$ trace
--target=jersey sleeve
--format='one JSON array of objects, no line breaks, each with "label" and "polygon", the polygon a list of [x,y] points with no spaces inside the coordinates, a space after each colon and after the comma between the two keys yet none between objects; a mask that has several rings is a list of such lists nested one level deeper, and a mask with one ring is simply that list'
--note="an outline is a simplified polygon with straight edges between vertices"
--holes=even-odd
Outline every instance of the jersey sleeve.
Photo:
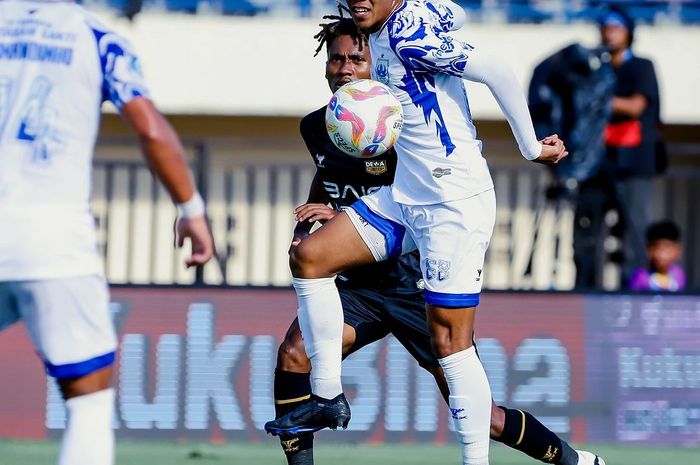
[{"label": "jersey sleeve", "polygon": [[111,101],[120,111],[126,103],[137,97],[148,97],[149,93],[145,83],[139,59],[126,39],[111,31],[98,29],[92,25],[92,30],[96,40],[102,75],[102,101]]},{"label": "jersey sleeve", "polygon": [[472,46],[457,39],[450,33],[451,23],[442,19],[439,14],[425,6],[420,7],[412,6],[399,11],[389,25],[389,37],[391,46],[401,61],[413,72],[442,73],[461,77],[468,62],[469,52],[473,50]]}]

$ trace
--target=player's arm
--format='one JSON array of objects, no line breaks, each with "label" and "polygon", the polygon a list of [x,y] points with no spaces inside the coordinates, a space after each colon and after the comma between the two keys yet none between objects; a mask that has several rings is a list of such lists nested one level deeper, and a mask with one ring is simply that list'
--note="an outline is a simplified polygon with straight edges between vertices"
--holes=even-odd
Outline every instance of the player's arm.
[{"label": "player's arm", "polygon": [[544,163],[556,163],[568,154],[565,149],[563,142],[555,135],[549,136],[539,141],[537,140],[524,93],[512,69],[497,58],[482,51],[472,50],[469,54],[462,77],[468,80],[485,84],[493,95],[512,129],[522,155],[529,160]]},{"label": "player's arm", "polygon": [[640,63],[636,73],[632,77],[632,94],[625,97],[614,97],[612,101],[612,106],[613,114],[637,119],[641,116],[651,101],[658,101],[658,84],[654,67],[651,61],[643,60]]},{"label": "player's arm", "polygon": [[[509,123],[512,129],[521,152],[526,159],[544,163],[556,163],[567,154],[561,141],[556,135],[537,141],[524,94],[517,79],[511,69],[499,60],[454,37],[443,30],[433,27],[432,23],[424,21],[419,26],[422,30],[420,34],[408,28],[414,33],[410,36],[390,36],[390,42],[399,57],[408,68],[420,73],[442,73],[460,77],[472,81],[487,84]],[[411,15],[410,11],[405,10],[398,14],[397,23],[415,24],[414,16],[403,18],[401,16]]]},{"label": "player's arm", "polygon": [[164,185],[178,207],[179,215],[176,226],[177,242],[178,247],[183,246],[186,238],[190,238],[192,253],[186,260],[186,266],[202,265],[210,259],[213,253],[213,241],[206,221],[204,201],[197,192],[185,158],[183,148],[173,129],[155,107],[149,98],[138,58],[127,41],[115,33],[93,29],[98,40],[97,49],[103,77],[102,85],[103,99],[112,102],[139,137],[143,153],[153,173]]},{"label": "player's arm", "polygon": [[187,267],[205,264],[213,254],[212,237],[206,220],[204,202],[197,191],[184,155],[184,150],[174,130],[149,99],[142,97],[136,97],[121,105],[121,114],[138,135],[144,156],[152,172],[161,181],[173,200],[177,204],[179,213],[176,227],[178,247],[182,247],[186,238],[190,238],[192,251],[191,255],[186,261]]},{"label": "player's arm", "polygon": [[633,118],[639,118],[648,105],[647,99],[644,95],[638,94],[634,94],[628,97],[614,97],[612,103],[613,113],[617,115],[621,115]]},{"label": "player's arm", "polygon": [[292,246],[294,246],[310,233],[310,230],[317,221],[325,222],[339,213],[328,206],[330,199],[323,186],[321,175],[319,171],[317,171],[311,184],[308,197],[306,203],[297,207],[294,211],[295,218],[297,222],[294,232]]}]

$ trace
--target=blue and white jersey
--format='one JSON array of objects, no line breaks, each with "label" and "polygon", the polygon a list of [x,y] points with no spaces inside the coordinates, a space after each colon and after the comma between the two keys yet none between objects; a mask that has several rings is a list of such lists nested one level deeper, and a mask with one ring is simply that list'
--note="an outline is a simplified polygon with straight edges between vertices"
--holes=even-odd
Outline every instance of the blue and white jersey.
[{"label": "blue and white jersey", "polygon": [[102,103],[108,99],[119,108],[134,98],[147,95],[138,60],[125,40],[99,22],[76,4],[7,0],[0,3],[0,281],[42,279],[103,273],[97,251],[94,222],[89,205],[93,151],[98,130]]},{"label": "blue and white jersey", "polygon": [[481,143],[477,138],[462,77],[473,47],[453,37],[449,32],[461,26],[455,19],[460,19],[447,2],[424,0],[406,0],[379,31],[370,35],[369,40],[372,58],[372,78],[389,86],[402,103],[404,114],[404,127],[395,147],[398,154],[398,165],[392,191],[396,202],[416,205],[437,203],[469,197],[494,187],[487,164],[481,153]]}]

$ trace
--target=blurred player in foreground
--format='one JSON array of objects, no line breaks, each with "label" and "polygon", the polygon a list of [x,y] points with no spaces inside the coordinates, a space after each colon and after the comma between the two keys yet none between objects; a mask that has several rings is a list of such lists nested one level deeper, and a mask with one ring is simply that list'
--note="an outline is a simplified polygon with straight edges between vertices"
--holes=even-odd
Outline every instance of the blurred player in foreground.
[{"label": "blurred player in foreground", "polygon": [[[343,308],[343,357],[390,334],[394,335],[421,366],[433,375],[446,401],[449,393],[442,371],[431,347],[424,301],[419,284],[421,278],[420,259],[416,250],[397,258],[356,268],[342,274],[336,279]],[[307,202],[294,211],[298,221],[292,244],[293,248],[307,235],[316,221],[325,222],[336,216],[364,194],[373,192],[393,181],[396,164],[396,153],[393,149],[372,159],[359,159],[347,156],[334,146],[325,129],[325,106],[305,117],[301,124],[301,134],[317,167]],[[578,453],[528,413],[492,404],[491,414],[491,438],[522,451],[543,462],[566,465],[593,464],[596,457],[586,452]],[[321,43],[316,53],[325,45],[327,54],[326,75],[331,92],[353,80],[370,78],[370,57],[367,39],[350,18],[326,17],[335,21],[324,25],[317,37]],[[274,382],[276,415],[280,417],[311,399],[310,373],[311,365],[306,354],[299,324],[294,320],[279,350]],[[313,463],[313,433],[282,434],[281,443],[290,465],[309,465]]]},{"label": "blurred player in foreground", "polygon": [[136,56],[125,41],[78,6],[70,3],[7,0],[0,4],[0,195],[0,329],[23,319],[34,346],[49,375],[56,378],[66,402],[68,419],[58,460],[59,465],[108,465],[114,462],[114,438],[112,428],[114,393],[110,385],[117,340],[108,309],[108,292],[98,251],[93,217],[89,205],[92,160],[102,101],[111,100],[138,135],[144,154],[154,174],[162,181],[180,210],[177,230],[179,247],[189,237],[193,250],[186,266],[202,265],[210,259],[213,250],[204,204],[196,189],[176,134],[149,99]]}]

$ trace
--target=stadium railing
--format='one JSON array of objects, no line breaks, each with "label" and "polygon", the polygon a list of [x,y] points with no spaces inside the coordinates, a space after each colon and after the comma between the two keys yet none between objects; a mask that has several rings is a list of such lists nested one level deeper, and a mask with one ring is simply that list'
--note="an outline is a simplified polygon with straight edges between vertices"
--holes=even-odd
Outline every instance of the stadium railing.
[{"label": "stadium railing", "polygon": [[[224,170],[210,168],[208,148],[202,141],[187,144],[200,185],[208,204],[208,211],[218,257],[197,272],[183,268],[184,252],[173,249],[175,210],[168,195],[153,179],[147,168],[141,161],[98,159],[95,164],[93,188],[93,207],[97,225],[100,249],[105,260],[107,278],[113,284],[190,284],[244,286],[290,286],[287,254],[294,224],[292,209],[305,201],[313,175],[313,167],[306,163],[282,165],[250,164]],[[575,279],[572,244],[573,230],[573,208],[567,201],[545,202],[544,193],[550,182],[548,171],[535,167],[495,165],[492,170],[498,196],[497,222],[487,258],[485,287],[491,289],[571,290]],[[700,248],[698,242],[700,225],[692,199],[700,199],[700,169],[672,170],[656,183],[653,210],[655,219],[670,217],[684,230],[685,267],[691,284],[700,281]],[[603,265],[604,281],[610,290],[619,289],[619,269],[611,262]],[[619,239],[604,237],[606,251],[620,248]]]}]

